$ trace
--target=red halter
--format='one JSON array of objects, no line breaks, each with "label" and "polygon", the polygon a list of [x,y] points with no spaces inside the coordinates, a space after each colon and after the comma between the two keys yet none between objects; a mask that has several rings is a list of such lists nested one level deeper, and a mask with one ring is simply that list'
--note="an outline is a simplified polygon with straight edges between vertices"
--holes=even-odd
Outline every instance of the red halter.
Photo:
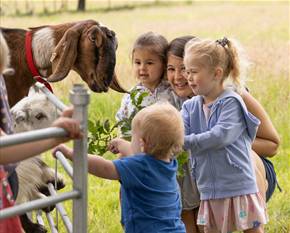
[{"label": "red halter", "polygon": [[32,74],[34,79],[39,82],[43,84],[53,93],[52,87],[50,85],[47,81],[42,78],[37,69],[34,63],[32,51],[32,45],[31,47],[32,41],[32,35],[31,31],[27,31],[26,34],[25,41],[26,59],[29,69]]}]

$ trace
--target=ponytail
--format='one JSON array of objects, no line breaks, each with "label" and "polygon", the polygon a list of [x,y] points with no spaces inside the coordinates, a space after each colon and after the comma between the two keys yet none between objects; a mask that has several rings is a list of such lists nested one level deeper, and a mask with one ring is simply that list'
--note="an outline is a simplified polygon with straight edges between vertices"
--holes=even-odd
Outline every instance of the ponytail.
[{"label": "ponytail", "polygon": [[242,87],[241,81],[240,78],[240,58],[238,54],[238,52],[235,46],[232,42],[233,41],[229,41],[228,46],[229,47],[225,48],[228,53],[229,57],[229,78],[232,79],[233,83],[235,86],[238,92],[240,92]]}]

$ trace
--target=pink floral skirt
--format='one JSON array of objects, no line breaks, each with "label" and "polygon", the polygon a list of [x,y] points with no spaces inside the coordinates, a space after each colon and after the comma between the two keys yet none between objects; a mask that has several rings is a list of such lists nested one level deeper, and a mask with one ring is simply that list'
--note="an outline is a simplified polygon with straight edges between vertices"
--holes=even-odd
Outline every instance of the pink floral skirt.
[{"label": "pink floral skirt", "polygon": [[258,227],[268,222],[268,216],[266,210],[266,206],[265,202],[259,193],[254,193],[256,194],[251,194],[221,199],[209,200],[201,201],[198,215],[197,224],[205,226],[205,232],[217,231],[222,233],[226,233],[238,230],[244,230]]}]

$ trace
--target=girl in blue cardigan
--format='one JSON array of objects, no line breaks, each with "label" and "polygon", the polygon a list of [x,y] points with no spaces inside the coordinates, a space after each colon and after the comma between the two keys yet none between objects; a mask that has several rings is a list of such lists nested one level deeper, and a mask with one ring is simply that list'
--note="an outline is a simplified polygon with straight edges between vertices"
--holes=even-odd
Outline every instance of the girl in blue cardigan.
[{"label": "girl in blue cardigan", "polygon": [[[251,145],[256,135],[259,120],[249,113],[242,99],[238,93],[240,86],[240,63],[237,49],[233,42],[225,38],[217,41],[193,39],[186,44],[184,62],[186,70],[186,76],[189,84],[196,96],[185,102],[182,108],[182,112],[185,128],[185,149],[190,149],[192,157],[193,176],[195,177],[200,194],[201,201],[197,223],[205,227],[205,232],[221,232],[225,233],[240,230],[247,232],[263,232],[262,225],[268,221],[265,204],[257,189],[256,179],[250,157]],[[224,88],[224,82],[227,78],[231,80],[236,91]]]}]

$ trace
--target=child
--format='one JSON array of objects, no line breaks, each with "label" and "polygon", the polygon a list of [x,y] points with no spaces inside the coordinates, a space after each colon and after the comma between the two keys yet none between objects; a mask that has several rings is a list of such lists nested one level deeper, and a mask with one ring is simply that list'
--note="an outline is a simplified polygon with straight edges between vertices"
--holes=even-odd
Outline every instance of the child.
[{"label": "child", "polygon": [[[141,233],[156,232],[185,233],[185,229],[180,217],[181,208],[178,184],[176,180],[177,161],[173,157],[182,147],[184,139],[184,131],[182,119],[180,114],[171,104],[159,103],[145,108],[137,113],[132,122],[132,142],[125,141],[124,139],[113,139],[109,147],[113,152],[131,156],[125,157],[113,161],[107,160],[99,156],[88,155],[88,168],[90,173],[96,176],[108,179],[116,180],[120,180],[122,197],[121,202],[122,213],[121,222],[123,225],[126,233]],[[55,151],[60,150],[67,158],[72,159],[72,150],[64,145],[56,147]]]},{"label": "child", "polygon": [[[72,115],[72,109],[69,109],[64,112],[62,116],[54,122],[52,126],[64,128],[69,133],[68,137],[62,138],[54,138],[16,145],[12,146],[2,147],[0,149],[0,210],[14,205],[14,200],[17,195],[18,185],[18,179],[15,170],[18,161],[20,161],[36,155],[70,139],[77,139],[81,137],[79,122],[70,118]],[[9,50],[0,30],[0,139],[7,134],[13,134],[12,126],[13,124],[8,102],[6,87],[2,74],[6,72],[9,64]],[[0,231],[3,232],[18,233],[23,232],[18,216],[14,216],[6,219],[0,220]]]},{"label": "child", "polygon": [[200,194],[201,202],[197,221],[199,225],[204,225],[206,232],[230,232],[241,229],[245,232],[263,232],[262,225],[268,221],[264,202],[257,190],[256,180],[250,158],[251,144],[255,137],[257,128],[260,121],[248,112],[240,95],[230,89],[225,89],[223,85],[228,76],[239,90],[240,85],[239,74],[240,73],[239,58],[236,47],[231,40],[225,39],[215,41],[193,39],[186,44],[184,61],[188,83],[197,96],[185,102],[182,108],[182,112],[185,128],[185,148],[191,150],[192,158],[193,175],[195,176]]},{"label": "child", "polygon": [[[137,93],[134,98],[137,100],[139,96],[143,93],[149,93],[143,100],[141,104],[142,108],[148,106],[159,101],[166,101],[170,99],[170,94],[168,81],[164,80],[164,73],[166,69],[166,52],[168,44],[167,40],[163,36],[156,34],[152,32],[148,32],[139,36],[134,44],[132,52],[133,72],[139,83],[131,90],[131,93],[135,92]],[[121,106],[116,115],[116,118],[118,122],[130,119],[136,114],[139,109],[135,106],[131,99],[130,94],[125,94],[122,100]],[[122,131],[121,133],[123,138],[130,138],[131,134],[131,130],[125,131],[127,132]]]}]

